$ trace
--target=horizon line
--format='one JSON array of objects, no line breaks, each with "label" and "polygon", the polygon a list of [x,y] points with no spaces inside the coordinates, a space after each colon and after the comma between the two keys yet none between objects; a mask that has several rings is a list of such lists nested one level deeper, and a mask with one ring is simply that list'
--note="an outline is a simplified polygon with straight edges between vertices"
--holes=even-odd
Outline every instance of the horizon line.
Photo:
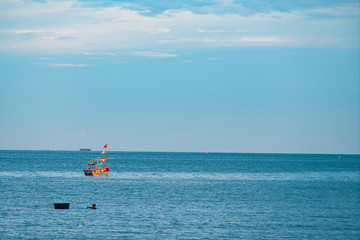
[{"label": "horizon line", "polygon": [[[299,152],[295,153],[289,152],[235,152],[207,151],[144,151],[138,150],[140,151],[132,150],[107,150],[107,152],[114,152],[135,153],[187,153],[202,153],[207,154],[211,153],[220,154],[283,154],[304,155],[360,155],[360,153],[303,153]],[[56,149],[58,150],[50,149],[52,150],[46,149],[0,149],[0,151],[31,151],[58,152],[64,151],[71,152],[100,152],[104,150],[100,149],[94,149],[96,150],[91,149],[90,151],[80,151],[80,149],[76,150],[66,150]]]}]

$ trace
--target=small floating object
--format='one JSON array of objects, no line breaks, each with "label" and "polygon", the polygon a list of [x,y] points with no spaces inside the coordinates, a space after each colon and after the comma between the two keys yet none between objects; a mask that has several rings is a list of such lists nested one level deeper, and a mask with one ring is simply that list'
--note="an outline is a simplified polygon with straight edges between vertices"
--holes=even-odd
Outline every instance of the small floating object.
[{"label": "small floating object", "polygon": [[92,149],[88,148],[81,148],[80,151],[92,151]]},{"label": "small floating object", "polygon": [[55,210],[56,209],[69,209],[70,203],[54,203]]}]

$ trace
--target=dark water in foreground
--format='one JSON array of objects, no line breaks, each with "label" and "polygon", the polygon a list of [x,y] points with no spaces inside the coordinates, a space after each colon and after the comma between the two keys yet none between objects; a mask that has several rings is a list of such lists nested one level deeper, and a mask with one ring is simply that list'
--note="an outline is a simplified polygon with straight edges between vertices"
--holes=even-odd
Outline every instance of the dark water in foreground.
[{"label": "dark water in foreground", "polygon": [[[99,152],[0,151],[0,162],[2,169],[0,173],[0,239],[199,239],[359,239],[360,233],[360,155],[352,155],[321,155],[259,154],[167,153],[108,152],[108,157],[116,157],[109,162],[111,171],[109,177],[85,177],[82,171],[86,162],[94,157],[100,156]],[[70,202],[70,210],[54,210],[53,202]],[[93,203],[97,204],[98,210],[85,209]]]}]

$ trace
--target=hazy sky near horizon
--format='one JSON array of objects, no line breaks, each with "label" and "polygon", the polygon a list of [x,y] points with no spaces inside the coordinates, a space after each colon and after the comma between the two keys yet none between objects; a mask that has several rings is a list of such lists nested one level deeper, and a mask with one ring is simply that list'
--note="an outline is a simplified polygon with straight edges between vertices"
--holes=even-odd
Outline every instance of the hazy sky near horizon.
[{"label": "hazy sky near horizon", "polygon": [[101,149],[106,142],[109,150],[132,151],[266,152],[289,153],[360,153],[360,1],[340,1],[334,0],[306,1],[238,1],[234,0],[134,1],[83,1],[79,0],[61,1],[44,1],[0,0],[0,149],[35,149],[76,150],[80,148]]}]

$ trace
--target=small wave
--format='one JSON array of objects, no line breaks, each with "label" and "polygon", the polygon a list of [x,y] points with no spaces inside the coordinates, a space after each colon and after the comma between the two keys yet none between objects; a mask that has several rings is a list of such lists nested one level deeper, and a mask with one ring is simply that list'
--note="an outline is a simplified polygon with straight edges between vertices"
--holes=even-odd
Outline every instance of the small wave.
[{"label": "small wave", "polygon": [[119,172],[110,174],[112,178],[123,179],[172,179],[215,180],[232,180],[255,181],[360,181],[360,172],[307,172],[287,173],[289,172],[281,173],[178,173],[162,173],[128,172]]},{"label": "small wave", "polygon": [[[248,181],[351,181],[360,182],[360,171],[345,171],[341,172],[293,172],[271,173],[201,173],[175,172],[163,172],[159,173],[145,172],[112,172],[105,178],[116,179],[129,179],[138,180],[144,179],[182,180],[180,179],[189,180],[218,180],[229,181],[233,180]],[[35,177],[58,178],[86,178],[82,172],[67,172],[45,171],[37,171],[33,172],[29,171],[15,171],[13,172],[0,172],[0,177],[31,178]]]},{"label": "small wave", "polygon": [[15,171],[11,172],[2,172],[0,173],[0,177],[10,177],[23,178],[42,177],[61,177],[70,178],[79,177],[83,176],[83,173],[73,172],[66,172],[46,171],[34,171],[36,172],[28,171]]}]

